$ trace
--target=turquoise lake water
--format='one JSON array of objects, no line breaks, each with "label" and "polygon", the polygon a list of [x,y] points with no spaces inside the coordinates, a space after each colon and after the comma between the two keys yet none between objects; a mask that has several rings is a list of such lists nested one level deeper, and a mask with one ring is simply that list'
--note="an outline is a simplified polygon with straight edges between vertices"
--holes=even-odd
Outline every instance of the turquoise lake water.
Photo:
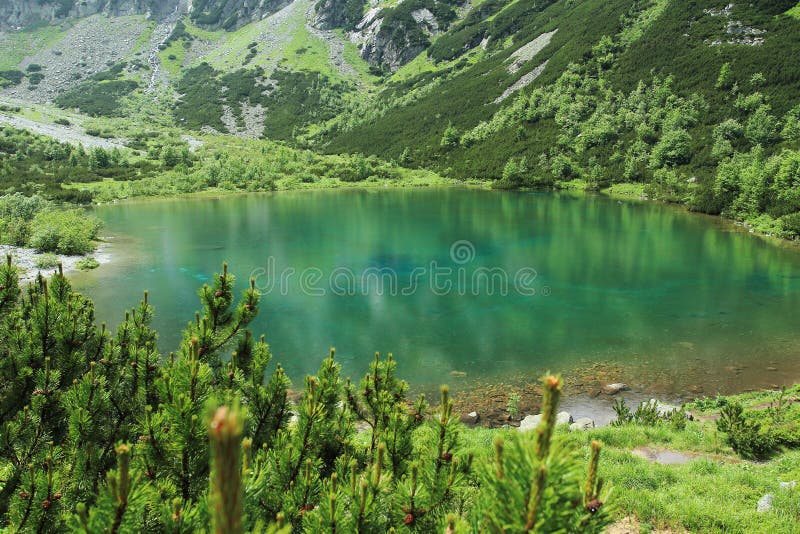
[{"label": "turquoise lake water", "polygon": [[361,374],[376,351],[395,353],[401,375],[418,385],[436,384],[451,374],[483,380],[569,369],[595,361],[615,362],[676,385],[703,382],[720,391],[800,380],[800,252],[793,246],[778,246],[713,219],[655,203],[621,202],[603,197],[440,188],[430,189],[346,190],[245,195],[219,198],[119,203],[95,208],[109,238],[112,262],[95,271],[74,276],[76,288],[95,298],[99,317],[113,324],[149,290],[164,353],[177,347],[182,329],[200,306],[195,292],[227,261],[242,290],[252,275],[264,292],[259,319],[251,326],[255,334],[265,334],[275,356],[297,382],[302,374],[314,372],[332,345],[348,374]]}]

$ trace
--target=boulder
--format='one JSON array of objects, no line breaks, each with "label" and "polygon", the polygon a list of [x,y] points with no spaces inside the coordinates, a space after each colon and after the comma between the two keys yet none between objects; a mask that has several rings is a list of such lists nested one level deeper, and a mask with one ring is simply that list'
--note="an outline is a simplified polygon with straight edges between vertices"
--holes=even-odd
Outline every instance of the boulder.
[{"label": "boulder", "polygon": [[[543,416],[541,413],[537,415],[528,415],[521,421],[519,429],[522,432],[532,430],[538,426],[541,421]],[[559,412],[556,417],[556,425],[567,425],[573,422],[572,416],[567,412]]]},{"label": "boulder", "polygon": [[779,485],[780,489],[785,490],[792,490],[796,488],[797,484],[798,483],[794,480],[787,482],[780,482]]},{"label": "boulder", "polygon": [[629,388],[627,384],[623,383],[613,383],[611,384],[607,384],[602,387],[602,392],[608,395],[615,395],[623,391],[627,391]]},{"label": "boulder", "polygon": [[764,513],[769,511],[772,509],[773,495],[771,494],[766,494],[757,502],[757,513]]},{"label": "boulder", "polygon": [[571,415],[567,412],[561,412],[557,414],[556,421],[556,425],[568,425],[573,423],[573,419]]},{"label": "boulder", "polygon": [[460,417],[460,421],[465,424],[469,425],[473,425],[477,423],[479,419],[479,416],[477,412],[473,411]]},{"label": "boulder", "polygon": [[529,415],[524,418],[521,422],[519,428],[519,432],[524,432],[532,430],[536,428],[541,421],[543,415],[539,414],[537,415]]},{"label": "boulder", "polygon": [[595,422],[591,419],[586,417],[575,419],[575,421],[569,427],[571,431],[585,431],[595,427]]}]

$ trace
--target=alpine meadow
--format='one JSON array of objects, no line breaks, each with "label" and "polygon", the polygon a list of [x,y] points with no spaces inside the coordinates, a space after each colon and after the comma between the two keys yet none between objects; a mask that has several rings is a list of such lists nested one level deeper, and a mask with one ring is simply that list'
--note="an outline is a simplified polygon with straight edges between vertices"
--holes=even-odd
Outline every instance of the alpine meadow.
[{"label": "alpine meadow", "polygon": [[800,533],[800,5],[794,0],[80,0],[0,0],[0,533],[292,533]]}]

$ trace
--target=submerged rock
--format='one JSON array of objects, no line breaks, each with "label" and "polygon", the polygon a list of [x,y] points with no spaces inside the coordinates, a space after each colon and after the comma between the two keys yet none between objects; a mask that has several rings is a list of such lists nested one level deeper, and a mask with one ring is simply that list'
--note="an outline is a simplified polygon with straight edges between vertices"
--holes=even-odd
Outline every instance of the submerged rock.
[{"label": "submerged rock", "polygon": [[614,383],[610,384],[602,386],[602,392],[608,395],[615,395],[620,392],[629,390],[629,386],[624,383]]}]

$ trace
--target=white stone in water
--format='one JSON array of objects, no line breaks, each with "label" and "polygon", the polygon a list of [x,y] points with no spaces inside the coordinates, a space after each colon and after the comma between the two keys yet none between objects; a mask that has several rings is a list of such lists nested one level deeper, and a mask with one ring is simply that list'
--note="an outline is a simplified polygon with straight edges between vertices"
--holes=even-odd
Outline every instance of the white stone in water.
[{"label": "white stone in water", "polygon": [[773,495],[771,494],[766,494],[757,502],[757,513],[764,513],[769,511],[772,509]]},{"label": "white stone in water", "polygon": [[626,384],[622,383],[614,383],[605,385],[602,389],[602,392],[608,395],[614,395],[622,391],[626,391],[630,388]]}]

